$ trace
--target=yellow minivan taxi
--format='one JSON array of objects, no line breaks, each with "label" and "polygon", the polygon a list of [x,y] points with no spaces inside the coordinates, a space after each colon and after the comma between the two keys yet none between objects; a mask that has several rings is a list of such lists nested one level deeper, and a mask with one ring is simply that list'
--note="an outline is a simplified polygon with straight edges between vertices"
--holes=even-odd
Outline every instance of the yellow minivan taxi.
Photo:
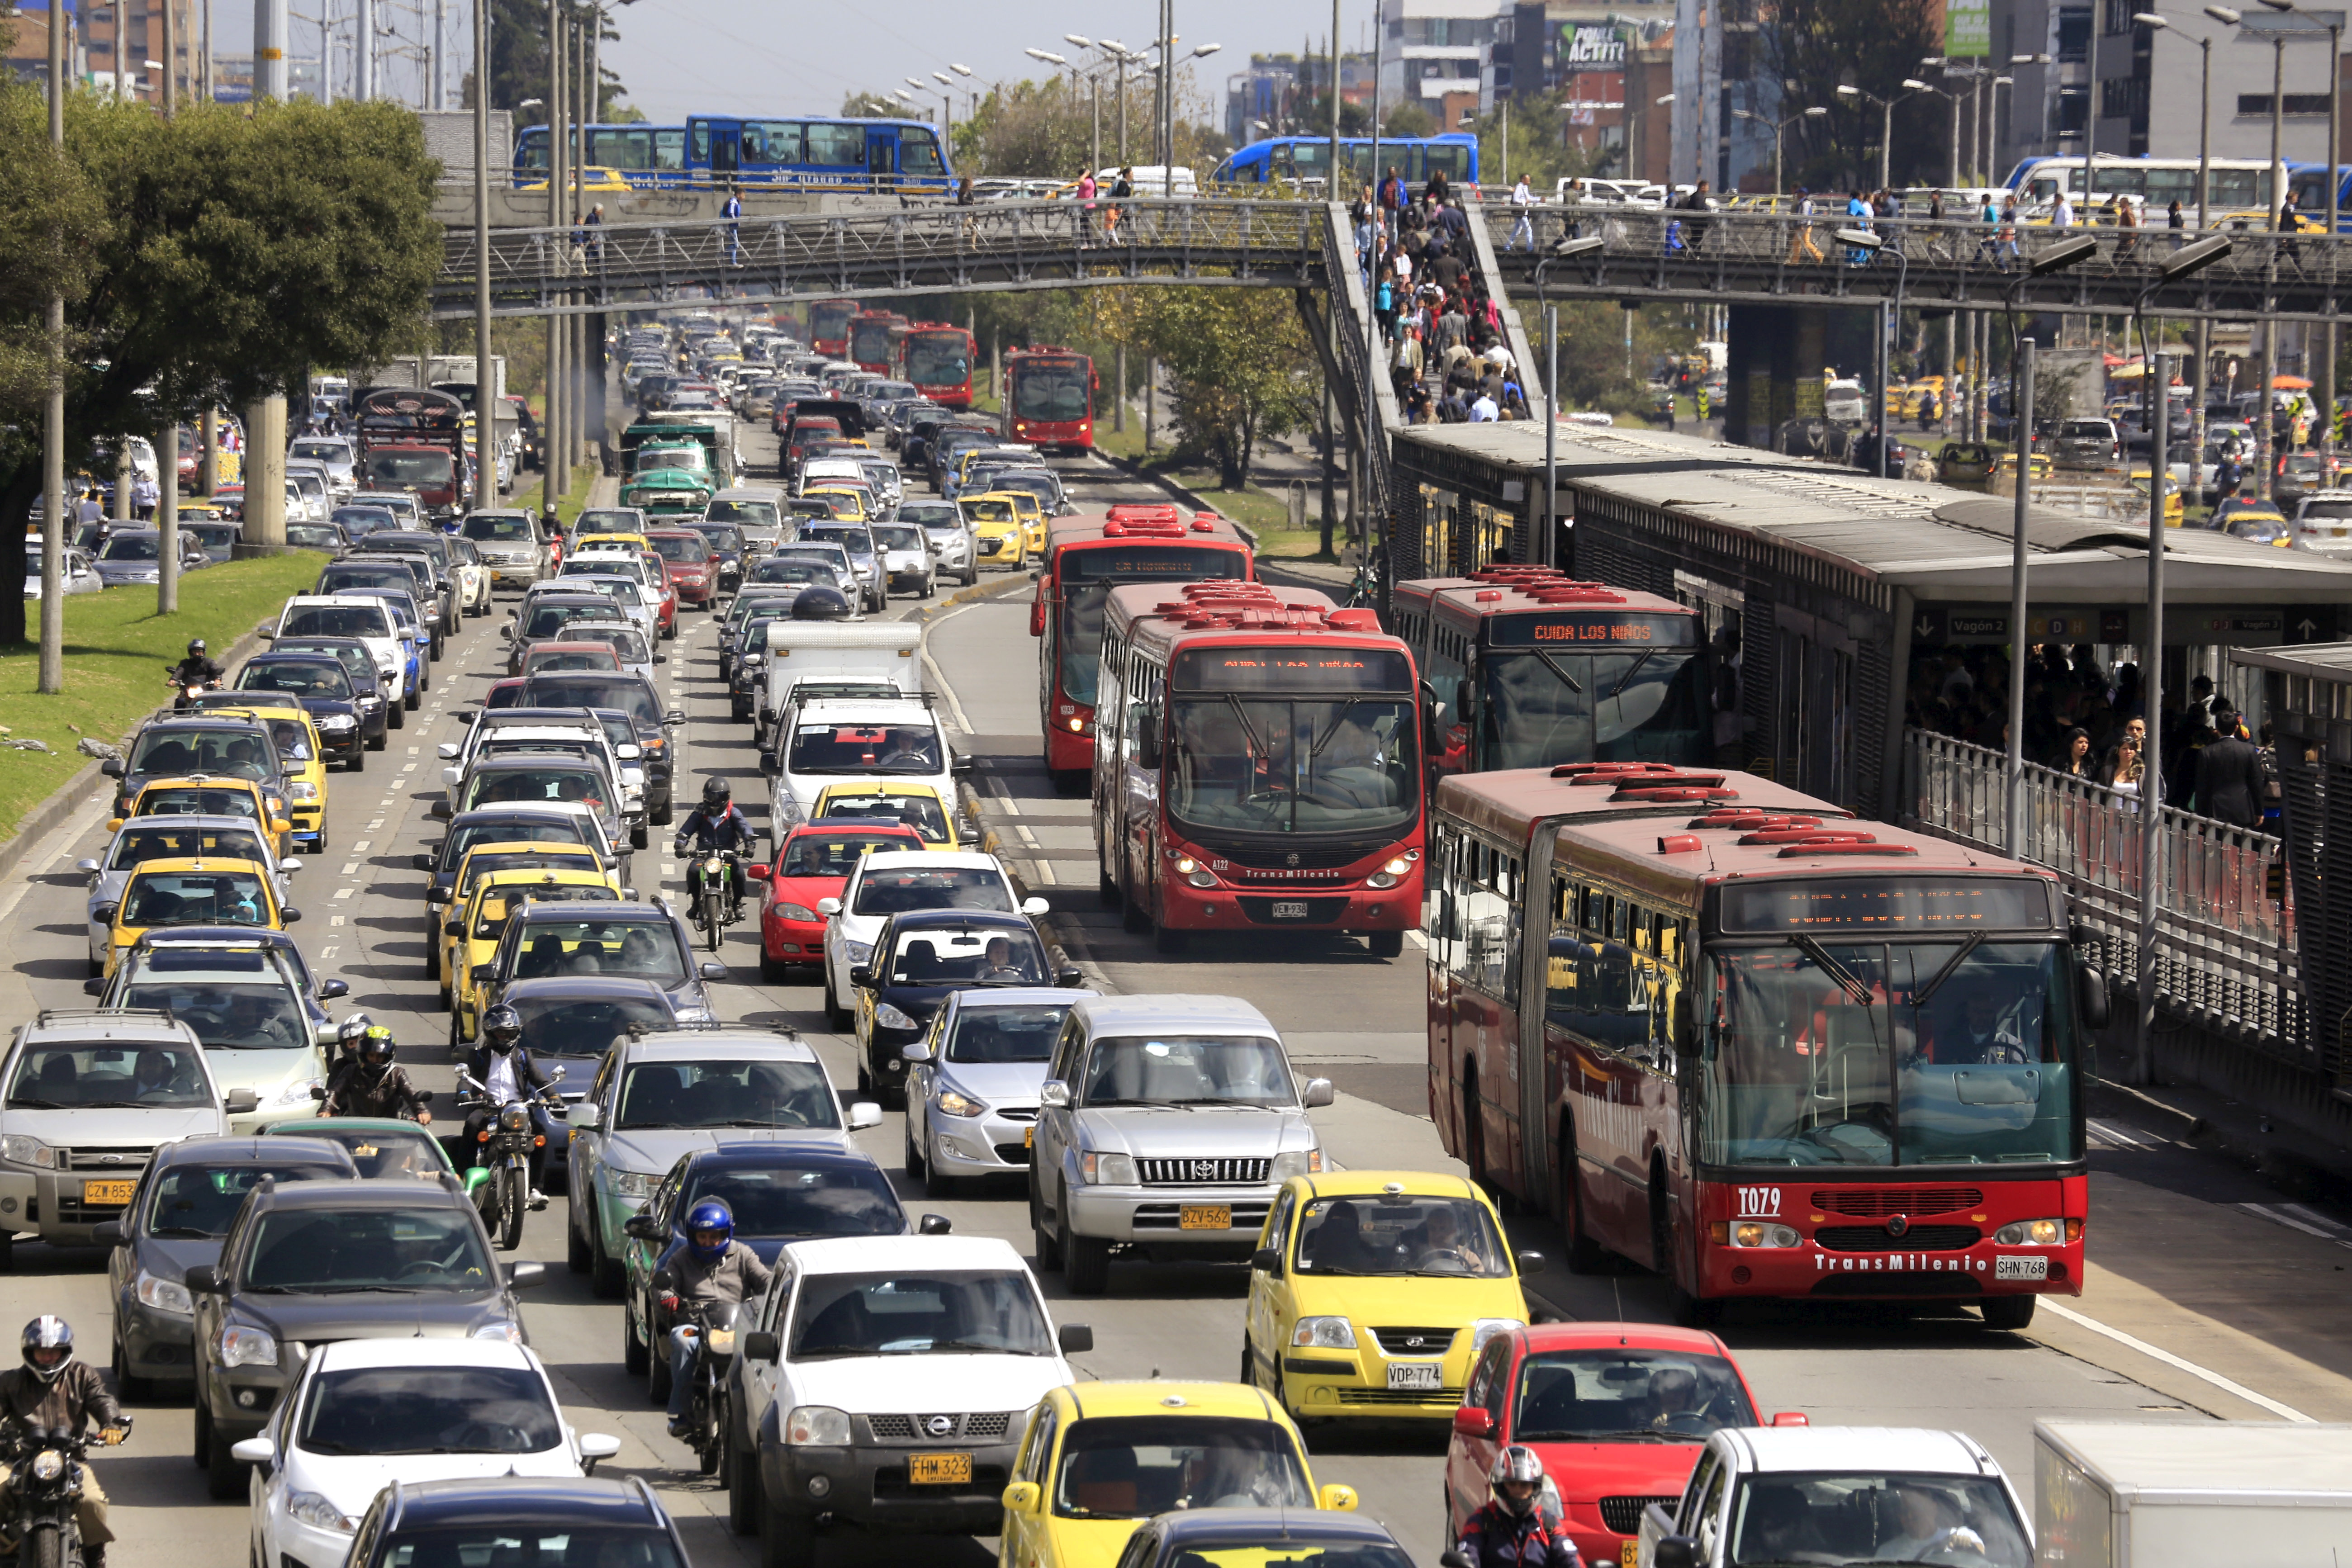
[{"label": "yellow minivan taxi", "polygon": [[174,926],[241,926],[281,930],[299,919],[299,911],[278,904],[268,868],[256,861],[240,858],[174,858],[144,861],[131,874],[115,906],[96,911],[110,927],[104,972],[110,978],[125,952],[153,928]]},{"label": "yellow minivan taxi", "polygon": [[1052,1389],[1031,1415],[1003,1500],[999,1568],[1113,1568],[1138,1524],[1175,1510],[1217,1507],[1274,1507],[1352,1510],[1358,1502],[1354,1488],[1334,1484],[1317,1489],[1298,1428],[1265,1394],[1240,1384],[1152,1381],[1089,1383]]},{"label": "yellow minivan taxi", "polygon": [[845,511],[837,505],[835,509],[835,516],[856,521],[867,521],[872,514],[869,504],[872,498],[866,489],[854,485],[821,482],[812,485],[801,493],[804,496],[828,498],[847,498],[854,505],[854,510]]},{"label": "yellow minivan taxi", "polygon": [[311,715],[289,694],[256,692],[255,700],[234,707],[207,710],[224,716],[250,718],[268,728],[289,784],[288,816],[291,824],[291,840],[295,852],[323,853],[326,844],[324,819],[328,798],[327,771],[323,747]]},{"label": "yellow minivan taxi", "polygon": [[830,817],[898,824],[914,827],[929,850],[951,852],[972,847],[960,839],[954,810],[934,784],[868,779],[831,784],[821,791],[809,815],[810,821]]},{"label": "yellow minivan taxi", "polygon": [[1426,1416],[1448,1420],[1460,1403],[1475,1357],[1487,1339],[1529,1321],[1518,1268],[1498,1216],[1480,1189],[1463,1177],[1422,1172],[1347,1171],[1294,1177],[1286,1183],[1270,1211],[1255,1256],[1245,1311],[1243,1363],[1249,1377],[1297,1418]]},{"label": "yellow minivan taxi", "polygon": [[959,500],[957,505],[964,521],[974,533],[976,557],[987,564],[1018,569],[1024,565],[1027,554],[1026,531],[1013,497],[1004,493],[994,493]]},{"label": "yellow minivan taxi", "polygon": [[[618,871],[604,868],[595,852],[584,845],[517,840],[479,843],[467,849],[461,860],[446,905],[454,912],[466,909],[480,879],[499,872],[541,869],[592,872],[621,896]],[[441,929],[441,1004],[446,1010],[452,1005],[451,966],[460,956],[457,950],[467,940],[448,933],[446,922]]]},{"label": "yellow minivan taxi", "polygon": [[479,879],[459,912],[443,925],[447,970],[450,975],[451,1046],[453,1049],[474,1038],[479,1030],[480,990],[474,980],[474,966],[490,963],[511,914],[527,901],[617,901],[620,896],[602,870],[527,868],[489,873]]}]

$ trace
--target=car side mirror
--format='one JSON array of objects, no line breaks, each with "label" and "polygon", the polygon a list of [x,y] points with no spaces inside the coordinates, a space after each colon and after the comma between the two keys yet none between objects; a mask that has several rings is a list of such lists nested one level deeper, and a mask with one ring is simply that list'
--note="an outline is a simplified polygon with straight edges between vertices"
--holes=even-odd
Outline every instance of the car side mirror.
[{"label": "car side mirror", "polygon": [[1546,1258],[1540,1251],[1522,1250],[1515,1254],[1515,1258],[1519,1273],[1524,1276],[1536,1274],[1543,1271],[1547,1265]]},{"label": "car side mirror", "polygon": [[454,889],[436,886],[428,886],[425,891],[425,897],[428,904],[437,906],[454,903]]},{"label": "car side mirror", "polygon": [[471,966],[470,978],[477,986],[483,986],[492,984],[496,978],[496,968],[494,963],[483,963]]},{"label": "car side mirror", "polygon": [[625,1221],[623,1228],[625,1235],[632,1238],[650,1243],[657,1243],[663,1239],[664,1230],[660,1220],[650,1213],[642,1211],[630,1216]]},{"label": "car side mirror", "polygon": [[819,900],[816,911],[822,916],[830,917],[841,913],[844,902],[837,897],[828,897]]},{"label": "car side mirror", "polygon": [[526,1260],[509,1263],[504,1268],[505,1280],[509,1289],[518,1289],[534,1288],[544,1283],[547,1267],[541,1262]]},{"label": "car side mirror", "polygon": [[442,742],[436,748],[436,755],[443,760],[455,760],[459,756],[462,749],[457,742]]},{"label": "car side mirror", "polygon": [[1653,1568],[1700,1568],[1700,1555],[1696,1542],[1689,1536],[1673,1535],[1659,1539],[1654,1547]]},{"label": "car side mirror", "polygon": [[665,714],[663,722],[667,726],[677,726],[686,723],[686,714],[682,709],[671,709]]},{"label": "car side mirror", "polygon": [[184,1277],[184,1282],[187,1289],[193,1294],[217,1294],[224,1287],[216,1266],[199,1265],[188,1268]]},{"label": "car side mirror", "polygon": [[667,655],[660,653],[656,653],[653,658],[652,662],[656,665],[666,665],[670,661]]},{"label": "car side mirror", "polygon": [[770,881],[772,876],[772,868],[770,865],[761,862],[753,862],[744,866],[743,869],[747,879],[761,881]]},{"label": "car side mirror", "polygon": [[1331,1106],[1334,1101],[1333,1084],[1327,1079],[1310,1079],[1304,1088],[1301,1099],[1302,1108],[1314,1109]]},{"label": "car side mirror", "polygon": [[1088,1353],[1095,1349],[1094,1336],[1090,1326],[1083,1324],[1063,1324],[1057,1328],[1057,1346],[1064,1355]]},{"label": "car side mirror", "polygon": [[462,937],[464,933],[463,921],[454,920],[446,921],[442,924],[442,933],[448,937]]},{"label": "car side mirror", "polygon": [[772,1331],[751,1331],[741,1335],[739,1342],[745,1359],[774,1363],[780,1359],[780,1337]]},{"label": "car side mirror", "polygon": [[1318,1494],[1318,1508],[1328,1511],[1355,1511],[1359,1503],[1359,1496],[1355,1489],[1343,1484],[1333,1483],[1321,1486]]},{"label": "car side mirror", "polygon": [[230,1115],[240,1115],[248,1114],[257,1110],[260,1103],[258,1094],[254,1090],[247,1089],[238,1089],[228,1091],[224,1100],[224,1110]]},{"label": "car side mirror", "polygon": [[102,997],[109,983],[104,977],[90,977],[84,980],[82,987],[85,994],[93,997]]},{"label": "car side mirror", "polygon": [[76,869],[87,874],[98,874],[102,868],[100,862],[94,858],[83,858],[76,862]]},{"label": "car side mirror", "polygon": [[1055,971],[1055,984],[1063,988],[1075,988],[1082,986],[1085,981],[1083,972],[1075,965],[1061,968]]},{"label": "car side mirror", "polygon": [[1044,898],[1033,897],[1024,900],[1020,907],[1020,912],[1033,918],[1039,917],[1050,912],[1050,904]]},{"label": "car side mirror", "polygon": [[1492,1414],[1484,1407],[1466,1405],[1455,1409],[1452,1418],[1452,1428],[1454,1434],[1469,1438],[1479,1439],[1493,1436],[1495,1425]]},{"label": "car side mirror", "polygon": [[1071,1103],[1070,1088],[1066,1081],[1048,1079],[1040,1085],[1040,1107],[1050,1109],[1067,1109]]},{"label": "car side mirror", "polygon": [[1262,1271],[1273,1274],[1279,1274],[1281,1270],[1281,1254],[1277,1247],[1263,1247],[1255,1249],[1250,1258],[1250,1268],[1255,1271]]},{"label": "car side mirror", "polygon": [[919,1218],[918,1233],[924,1236],[935,1236],[950,1234],[952,1227],[952,1221],[947,1216],[937,1214],[925,1214]]},{"label": "car side mirror", "polygon": [[1001,1496],[1002,1507],[1009,1513],[1034,1513],[1039,1510],[1042,1500],[1042,1489],[1039,1483],[1033,1481],[1016,1481],[1007,1486]]},{"label": "car side mirror", "polygon": [[505,641],[511,640],[514,635],[514,628],[509,625],[504,625],[498,628],[498,636],[500,640]]},{"label": "car side mirror", "polygon": [[592,1130],[600,1125],[601,1112],[594,1100],[583,1100],[569,1107],[566,1121],[572,1131]]},{"label": "car side mirror", "polygon": [[274,1440],[266,1436],[257,1436],[238,1441],[230,1447],[230,1457],[238,1462],[249,1464],[268,1464],[274,1461],[276,1455]]},{"label": "car side mirror", "polygon": [[1438,1561],[1442,1568],[1470,1568],[1469,1560],[1460,1551],[1449,1550],[1440,1553]]},{"label": "car side mirror", "polygon": [[96,1245],[110,1247],[125,1245],[128,1239],[122,1223],[117,1219],[99,1223],[93,1229],[93,1240]]},{"label": "car side mirror", "polygon": [[728,964],[722,962],[709,961],[698,964],[698,973],[700,978],[707,981],[724,981],[729,978],[730,972]]},{"label": "car side mirror", "polygon": [[919,1041],[908,1044],[902,1048],[900,1054],[902,1059],[912,1064],[927,1064],[931,1058],[928,1045]]},{"label": "car side mirror", "polygon": [[859,965],[852,968],[849,976],[852,985],[862,988],[869,987],[874,984],[874,971],[870,966]]},{"label": "car side mirror", "polygon": [[338,999],[349,994],[350,985],[347,981],[338,978],[322,982],[319,989],[319,998],[322,1001]]},{"label": "car side mirror", "polygon": [[126,776],[125,763],[122,760],[110,758],[102,761],[100,769],[102,775],[119,779]]},{"label": "car side mirror", "polygon": [[961,754],[953,754],[950,759],[950,769],[951,774],[969,774],[974,771],[975,763],[971,757]]},{"label": "car side mirror", "polygon": [[427,815],[435,819],[448,820],[452,815],[450,804],[445,799],[436,799],[429,805]]},{"label": "car side mirror", "polygon": [[104,903],[96,907],[91,912],[92,918],[100,923],[111,925],[119,913],[120,907],[118,903]]},{"label": "car side mirror", "polygon": [[622,1446],[618,1437],[610,1434],[583,1434],[577,1441],[583,1474],[593,1475],[595,1465],[602,1460],[616,1457]]}]

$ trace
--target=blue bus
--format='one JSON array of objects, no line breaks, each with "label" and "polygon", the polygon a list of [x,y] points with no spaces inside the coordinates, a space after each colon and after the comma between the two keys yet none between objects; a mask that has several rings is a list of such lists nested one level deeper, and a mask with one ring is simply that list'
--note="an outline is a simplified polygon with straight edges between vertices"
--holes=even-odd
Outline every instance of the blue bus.
[{"label": "blue bus", "polygon": [[[585,128],[586,164],[616,169],[631,185],[791,185],[815,189],[949,191],[952,174],[935,127],[918,121],[807,117],[777,119],[694,114],[681,126],[592,124]],[[514,167],[518,182],[546,179],[549,139],[546,126],[527,127],[517,135]]]},{"label": "blue bus", "polygon": [[[1234,152],[1210,176],[1215,184],[1265,184],[1278,181],[1327,180],[1329,174],[1330,142],[1329,137],[1288,136],[1254,142]],[[1421,187],[1433,172],[1443,171],[1449,184],[1475,185],[1480,178],[1477,138],[1465,133],[1449,133],[1428,138],[1381,140],[1378,151],[1381,177],[1392,165],[1409,186]],[[1369,138],[1341,139],[1340,149],[1351,187],[1373,180],[1375,174],[1367,167],[1374,145]]]}]

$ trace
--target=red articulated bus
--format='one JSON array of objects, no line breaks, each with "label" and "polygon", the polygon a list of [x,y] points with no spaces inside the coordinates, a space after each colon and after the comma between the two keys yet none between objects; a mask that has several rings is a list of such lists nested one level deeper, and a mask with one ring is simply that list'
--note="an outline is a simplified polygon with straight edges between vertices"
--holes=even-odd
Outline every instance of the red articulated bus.
[{"label": "red articulated bus", "polygon": [[2077,961],[2061,887],[2051,871],[1871,822],[1755,775],[1637,762],[1461,774],[1440,784],[1432,808],[1426,922],[1430,1106],[1444,1143],[1482,1181],[1560,1218],[1572,1272],[1600,1272],[1615,1254],[1664,1275],[1678,1319],[1697,1327],[1741,1298],[1966,1303],[1999,1329],[2025,1327],[2040,1293],[2081,1293],[2087,1200],[2084,1098],[2089,1033],[2108,1021],[2105,980]]},{"label": "red articulated bus", "polygon": [[1396,957],[1422,902],[1423,786],[1414,670],[1404,644],[1379,630],[1375,611],[1339,608],[1321,594],[1242,581],[1118,586],[1109,592],[1097,679],[1098,714],[1092,812],[1103,896],[1120,904],[1129,931],[1157,929],[1160,952],[1182,952],[1192,931],[1283,930],[1365,936],[1375,956]]},{"label": "red articulated bus", "polygon": [[851,321],[858,312],[858,306],[850,300],[827,300],[812,302],[807,312],[812,352],[837,361],[845,356],[849,344],[849,328]]},{"label": "red articulated bus", "polygon": [[848,326],[848,345],[845,357],[857,363],[863,371],[887,374],[892,362],[893,327],[904,325],[907,319],[894,311],[862,311],[852,318]]},{"label": "red articulated bus", "polygon": [[1039,447],[1082,454],[1092,451],[1092,403],[1098,383],[1090,357],[1052,345],[1042,345],[1008,353],[1004,362],[1005,393],[1004,434],[1007,438]]},{"label": "red articulated bus", "polygon": [[913,384],[919,394],[943,407],[962,409],[971,407],[976,344],[972,334],[961,328],[936,322],[912,324],[901,342],[900,360],[902,378]]},{"label": "red articulated bus", "polygon": [[1093,768],[1097,669],[1108,594],[1115,586],[1134,583],[1178,583],[1255,579],[1251,545],[1230,521],[1207,511],[1186,518],[1171,504],[1121,503],[1100,514],[1050,519],[1031,620],[1031,635],[1039,637],[1039,689],[1045,765],[1058,785],[1075,791]]}]

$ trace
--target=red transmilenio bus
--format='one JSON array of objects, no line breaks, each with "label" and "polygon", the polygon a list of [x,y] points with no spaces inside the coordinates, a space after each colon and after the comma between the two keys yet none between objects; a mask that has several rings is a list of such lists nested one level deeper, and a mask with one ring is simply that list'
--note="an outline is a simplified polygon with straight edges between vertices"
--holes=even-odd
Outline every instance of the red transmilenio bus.
[{"label": "red transmilenio bus", "polygon": [[1440,784],[1431,814],[1426,910],[1430,1105],[1444,1142],[1483,1181],[1560,1217],[1572,1272],[1598,1272],[1614,1253],[1664,1275],[1678,1319],[1696,1326],[1738,1298],[1960,1302],[1977,1306],[1990,1327],[2023,1328],[2040,1293],[2081,1293],[2087,1198],[2083,1073],[2088,1031],[2107,1022],[2105,981],[2076,961],[2060,885],[2050,871],[1871,822],[1754,775],[1640,763],[1601,763],[1460,775]]},{"label": "red transmilenio bus", "polygon": [[807,310],[812,352],[836,360],[843,358],[847,352],[850,322],[858,312],[858,305],[849,300],[814,301]]},{"label": "red transmilenio bus", "polygon": [[847,346],[845,357],[857,363],[863,371],[887,374],[892,362],[893,328],[906,324],[906,318],[895,312],[880,310],[859,312],[851,318],[847,331]]},{"label": "red transmilenio bus", "polygon": [[1391,624],[1412,647],[1430,696],[1433,737],[1429,743],[1433,776],[1585,762],[1637,761],[1705,766],[1713,762],[1708,660],[1701,620],[1696,612],[1664,597],[1573,580],[1540,565],[1504,565],[1463,577],[1402,581],[1392,593]]},{"label": "red transmilenio bus", "polygon": [[1115,586],[1108,596],[1100,664],[1092,814],[1103,897],[1119,901],[1129,931],[1156,928],[1161,952],[1182,952],[1192,931],[1286,930],[1365,935],[1375,956],[1396,957],[1421,906],[1423,787],[1413,668],[1404,644],[1379,630],[1375,611],[1338,608],[1323,595],[1254,582]]},{"label": "red transmilenio bus", "polygon": [[914,323],[902,338],[900,352],[901,375],[923,396],[942,406],[960,409],[971,407],[976,345],[972,335],[963,328],[935,322]]},{"label": "red transmilenio bus", "polygon": [[1100,514],[1050,519],[1031,620],[1031,634],[1039,637],[1039,696],[1045,765],[1058,785],[1074,790],[1093,769],[1097,670],[1108,597],[1113,586],[1133,583],[1177,583],[1255,579],[1252,547],[1231,522],[1211,512],[1199,512],[1187,521],[1172,504],[1121,503]]},{"label": "red transmilenio bus", "polygon": [[1092,403],[1098,383],[1089,356],[1049,344],[1013,352],[1005,357],[1004,436],[1037,447],[1084,453],[1092,450]]}]

